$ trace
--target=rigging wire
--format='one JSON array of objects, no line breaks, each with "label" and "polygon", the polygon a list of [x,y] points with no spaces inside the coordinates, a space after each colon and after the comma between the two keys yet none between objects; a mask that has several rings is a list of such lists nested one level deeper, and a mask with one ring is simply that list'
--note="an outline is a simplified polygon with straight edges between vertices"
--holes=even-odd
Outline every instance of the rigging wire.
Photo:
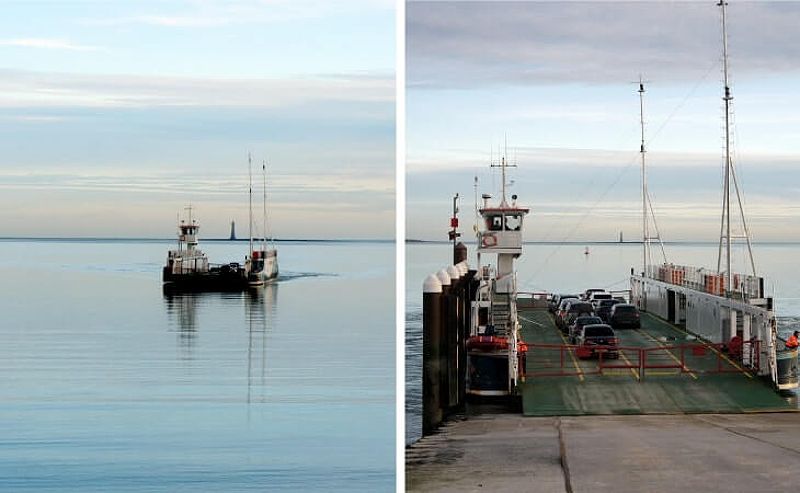
[{"label": "rigging wire", "polygon": [[[563,247],[563,243],[569,240],[591,214],[595,208],[621,179],[625,172],[639,160],[639,152],[636,152],[635,157],[623,167],[610,184],[597,199],[586,211],[579,219],[575,226],[565,235],[544,259],[534,273],[525,280],[522,284],[524,285],[539,274],[544,269],[555,254]],[[647,141],[648,147],[659,136],[666,126],[672,119],[686,104],[706,80],[715,68],[719,66],[719,61],[714,61],[706,70],[702,76],[692,87],[682,99],[680,103],[675,107]],[[663,251],[663,243],[661,244],[662,253],[666,259],[666,256]]]}]

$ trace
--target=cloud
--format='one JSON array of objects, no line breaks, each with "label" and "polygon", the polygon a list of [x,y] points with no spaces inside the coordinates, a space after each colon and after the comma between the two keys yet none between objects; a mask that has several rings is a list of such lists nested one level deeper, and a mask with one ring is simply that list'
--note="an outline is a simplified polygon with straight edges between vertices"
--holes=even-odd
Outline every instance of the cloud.
[{"label": "cloud", "polygon": [[[566,170],[580,169],[583,173],[596,168],[611,170],[638,165],[640,154],[636,148],[625,150],[593,149],[577,149],[516,146],[508,152],[521,164],[518,173],[537,173],[553,169]],[[461,172],[469,174],[471,170],[483,173],[488,167],[490,155],[488,150],[481,152],[476,149],[443,149],[441,154],[410,153],[407,162],[407,172],[411,175],[425,175],[442,172]],[[659,151],[648,154],[648,168],[672,168],[678,170],[704,168],[718,169],[721,165],[721,153],[687,152],[669,152]],[[756,165],[773,169],[791,169],[797,167],[798,156],[793,154],[739,152],[740,162],[746,165]]]},{"label": "cloud", "polygon": [[[720,63],[721,35],[719,10],[710,2],[412,2],[407,7],[408,84],[413,88],[461,88],[503,85],[528,85],[570,83],[606,84],[628,82],[641,73],[654,80],[665,81],[696,80]],[[800,2],[736,2],[728,10],[732,75],[795,72],[800,65]]]},{"label": "cloud", "polygon": [[355,75],[324,78],[260,79],[206,78],[51,73],[9,70],[0,70],[0,108],[49,107],[139,108],[152,107],[284,107],[304,102],[321,101],[393,102],[394,98],[394,78],[387,76],[369,76]]},{"label": "cloud", "polygon": [[[243,172],[239,175],[221,174],[214,175],[206,173],[200,176],[189,176],[184,172],[151,172],[145,173],[126,170],[122,173],[107,172],[71,171],[62,169],[56,172],[32,172],[14,171],[0,172],[0,189],[8,190],[51,191],[61,190],[87,192],[106,192],[121,193],[175,195],[241,196],[247,189],[247,177]],[[387,197],[394,193],[393,171],[389,168],[377,172],[356,174],[348,172],[318,172],[313,175],[284,173],[273,173],[269,174],[268,189],[269,194],[284,194],[288,196],[327,194],[377,194]]]},{"label": "cloud", "polygon": [[98,47],[78,44],[65,39],[49,38],[17,38],[13,39],[8,39],[0,40],[0,46],[57,50],[78,51],[103,51],[103,49]]},{"label": "cloud", "polygon": [[98,26],[144,25],[166,28],[209,28],[245,24],[265,24],[323,17],[349,11],[358,11],[362,9],[379,9],[388,10],[394,8],[394,0],[350,0],[346,3],[315,0],[234,0],[223,2],[196,1],[183,1],[179,8],[169,13],[163,12],[122,16],[94,17],[83,20],[84,24]]}]

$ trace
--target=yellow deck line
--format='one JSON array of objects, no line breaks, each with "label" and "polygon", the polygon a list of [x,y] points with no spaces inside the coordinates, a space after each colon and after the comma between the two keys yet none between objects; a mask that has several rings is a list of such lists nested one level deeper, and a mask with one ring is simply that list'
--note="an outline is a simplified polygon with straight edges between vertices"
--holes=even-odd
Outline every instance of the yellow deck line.
[{"label": "yellow deck line", "polygon": [[[625,361],[628,365],[632,365],[632,364],[629,360],[624,354],[624,350],[619,350],[620,355]],[[629,369],[636,379],[639,380],[639,375],[638,371],[633,368],[629,368]]]},{"label": "yellow deck line", "polygon": [[659,322],[675,330],[682,332],[687,335],[695,337],[697,341],[709,348],[712,351],[716,353],[733,366],[748,377],[752,379],[753,375],[748,371],[743,368],[736,363],[731,360],[724,354],[719,351],[715,348],[696,336],[681,328],[672,325],[667,322],[662,320],[658,317],[650,316],[650,318],[654,319]]},{"label": "yellow deck line", "polygon": [[[567,350],[573,362],[575,369],[579,372],[578,376],[580,381],[584,381],[584,377],[581,369],[576,359],[573,351]],[[566,339],[561,331],[556,328],[558,333],[565,345],[570,345]]]},{"label": "yellow deck line", "polygon": [[669,349],[665,349],[665,346],[660,341],[656,339],[651,335],[643,330],[644,329],[639,329],[638,332],[644,335],[655,342],[664,349],[667,354],[674,360],[678,363],[681,364],[682,368],[688,372],[690,376],[696,380],[698,378],[695,373],[687,369],[686,367]]},{"label": "yellow deck line", "polygon": [[[584,381],[584,377],[581,369],[572,351],[568,351],[573,362],[575,368],[578,373],[578,377],[580,381]],[[518,315],[522,320],[541,326],[542,324],[522,316],[523,315]],[[568,343],[561,332],[557,327],[556,329],[555,329],[566,346]]]}]

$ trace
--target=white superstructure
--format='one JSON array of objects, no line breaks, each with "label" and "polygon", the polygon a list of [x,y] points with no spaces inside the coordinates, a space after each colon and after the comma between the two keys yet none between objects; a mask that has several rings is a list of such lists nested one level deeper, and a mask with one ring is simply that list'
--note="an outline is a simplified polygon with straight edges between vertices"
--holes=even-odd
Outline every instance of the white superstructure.
[{"label": "white superstructure", "polygon": [[209,270],[209,263],[205,253],[198,249],[198,237],[199,225],[196,219],[192,217],[192,208],[187,206],[188,214],[188,220],[180,220],[178,227],[178,249],[168,251],[168,257],[166,267],[169,273],[174,275],[196,273],[207,273]]},{"label": "white superstructure", "polygon": [[514,194],[511,203],[507,202],[505,194],[505,172],[508,165],[504,156],[499,165],[502,171],[503,186],[499,203],[495,206],[490,205],[491,196],[484,194],[482,207],[478,209],[480,221],[476,231],[478,246],[477,254],[480,282],[476,300],[473,305],[471,336],[489,336],[506,340],[508,356],[508,393],[513,392],[517,384],[517,376],[519,372],[519,361],[518,348],[520,324],[516,307],[517,287],[516,272],[514,262],[523,253],[523,220],[529,209],[517,206]]}]

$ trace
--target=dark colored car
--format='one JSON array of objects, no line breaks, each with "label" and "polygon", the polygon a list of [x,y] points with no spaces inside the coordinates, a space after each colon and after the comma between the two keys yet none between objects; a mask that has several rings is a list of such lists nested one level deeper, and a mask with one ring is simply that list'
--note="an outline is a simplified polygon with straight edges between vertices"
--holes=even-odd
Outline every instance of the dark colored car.
[{"label": "dark colored car", "polygon": [[597,316],[580,316],[575,319],[573,324],[569,326],[568,334],[570,343],[573,344],[575,343],[577,334],[584,326],[589,325],[595,325],[604,323],[602,319]]},{"label": "dark colored car", "polygon": [[558,306],[560,295],[556,294],[551,294],[548,298],[548,311],[551,313],[555,313],[556,310]]},{"label": "dark colored car", "polygon": [[614,329],[629,328],[639,329],[641,326],[640,313],[637,307],[631,304],[624,304],[620,303],[613,306],[609,315],[609,323]]},{"label": "dark colored car", "polygon": [[577,334],[576,341],[577,347],[575,353],[577,357],[582,359],[594,357],[600,353],[604,353],[605,357],[614,358],[619,358],[619,341],[611,326],[604,324],[584,325]]},{"label": "dark colored car", "polygon": [[563,297],[563,295],[560,299],[559,306],[555,313],[555,321],[558,328],[563,330],[562,324],[566,315],[567,309],[571,301],[578,301],[578,297]]},{"label": "dark colored car", "polygon": [[562,332],[566,333],[568,327],[573,324],[576,319],[580,316],[590,316],[594,315],[594,308],[591,303],[577,300],[568,303],[567,308],[563,311],[561,327]]},{"label": "dark colored car", "polygon": [[562,294],[553,294],[550,298],[548,305],[548,310],[554,314],[558,311],[560,303],[563,300],[573,298],[578,298],[578,295]]},{"label": "dark colored car", "polygon": [[595,311],[598,317],[600,317],[603,321],[603,323],[608,323],[611,310],[613,306],[622,302],[616,299],[612,299],[610,300],[601,300],[599,301]]}]

